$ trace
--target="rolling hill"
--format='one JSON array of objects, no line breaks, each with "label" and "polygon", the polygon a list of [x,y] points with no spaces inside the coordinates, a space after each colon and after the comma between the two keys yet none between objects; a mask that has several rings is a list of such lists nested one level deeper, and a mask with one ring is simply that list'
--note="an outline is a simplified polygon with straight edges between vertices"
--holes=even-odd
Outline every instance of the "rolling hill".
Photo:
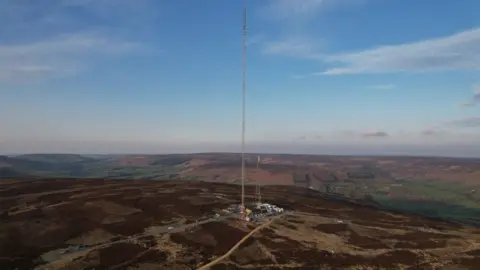
[{"label": "rolling hill", "polygon": [[[47,181],[5,180],[0,182],[0,269],[195,269],[224,254],[259,224],[248,223],[223,214],[219,217],[214,216],[239,201],[239,186],[217,183],[177,181],[108,180],[96,179],[79,181],[64,179],[51,179]],[[212,269],[358,269],[476,269],[480,261],[480,229],[475,227],[382,210],[347,198],[340,199],[320,192],[293,186],[269,186],[264,188],[263,200],[286,209],[286,214],[272,220],[245,241],[225,259],[218,262]],[[247,202],[254,200],[254,187],[247,186]]]}]

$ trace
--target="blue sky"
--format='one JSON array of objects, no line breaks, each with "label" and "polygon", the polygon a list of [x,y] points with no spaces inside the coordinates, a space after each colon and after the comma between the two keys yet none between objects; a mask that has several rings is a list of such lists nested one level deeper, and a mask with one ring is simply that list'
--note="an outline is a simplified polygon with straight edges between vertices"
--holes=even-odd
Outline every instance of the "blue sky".
[{"label": "blue sky", "polygon": [[471,155],[480,156],[480,3],[474,0],[450,1],[426,0],[255,0],[237,1],[213,0],[205,1],[183,0],[70,0],[18,1],[0,0],[0,153],[44,152],[149,153],[212,151],[239,151],[241,123],[241,49],[242,9],[245,2],[248,10],[247,83],[247,150],[279,152]]}]

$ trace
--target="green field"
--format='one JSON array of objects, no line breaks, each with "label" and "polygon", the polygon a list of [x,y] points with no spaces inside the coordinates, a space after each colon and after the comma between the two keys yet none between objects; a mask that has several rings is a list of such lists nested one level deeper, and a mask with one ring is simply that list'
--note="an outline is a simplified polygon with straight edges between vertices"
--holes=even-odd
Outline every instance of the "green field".
[{"label": "green field", "polygon": [[425,180],[421,181],[417,180],[407,180],[401,182],[402,186],[391,188],[392,195],[396,198],[411,199],[415,200],[416,199],[426,200],[444,203],[459,205],[470,208],[476,208],[480,209],[480,200],[477,194],[472,187],[467,187],[458,183],[435,180]]},{"label": "green field", "polygon": [[344,182],[338,182],[326,184],[320,189],[326,192],[359,199],[364,198],[368,198],[380,204],[383,208],[394,211],[398,211],[418,214],[431,217],[467,223],[480,225],[480,194],[475,189],[452,182],[433,180],[419,180],[385,181],[370,179],[372,180],[360,180]]},{"label": "green field", "polygon": [[[454,182],[435,180],[394,180],[386,174],[382,174],[378,177],[348,177],[345,181],[334,177],[326,181],[314,182],[315,188],[322,192],[328,193],[338,198],[343,197],[374,200],[386,209],[420,214],[435,217],[478,224],[480,215],[480,186],[477,188],[464,186]],[[124,156],[91,156],[44,154],[35,154],[12,157],[0,156],[0,178],[72,178],[83,179],[87,178],[110,179],[181,180],[195,180],[216,181],[239,184],[239,179],[232,180],[228,175],[217,174],[210,177],[189,176],[181,177],[181,172],[186,169],[188,157],[180,155],[166,155],[150,156],[148,162],[124,162]],[[314,179],[310,176],[309,172],[300,170],[291,172],[294,184],[303,187],[309,187]],[[255,183],[247,180],[247,185]]]},{"label": "green field", "polygon": [[398,199],[392,199],[387,196],[381,195],[376,195],[372,198],[377,202],[381,204],[383,208],[393,211],[398,211],[422,215],[437,218],[459,222],[480,225],[480,208],[471,208],[457,204],[451,204],[439,202],[438,201]]},{"label": "green field", "polygon": [[146,179],[159,180],[180,179],[179,173],[184,169],[183,160],[176,158],[170,159],[160,158],[150,165],[146,166],[121,165],[111,160],[109,156],[95,158],[76,155],[48,155],[36,154],[34,155],[27,155],[8,159],[9,165],[3,167],[2,174],[7,177],[16,176],[27,176],[45,178],[94,178],[117,179]]}]

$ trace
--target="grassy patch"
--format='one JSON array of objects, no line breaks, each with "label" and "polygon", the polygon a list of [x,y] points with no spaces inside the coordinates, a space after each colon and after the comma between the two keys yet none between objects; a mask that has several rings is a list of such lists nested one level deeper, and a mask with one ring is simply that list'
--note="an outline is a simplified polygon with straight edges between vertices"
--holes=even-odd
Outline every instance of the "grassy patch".
[{"label": "grassy patch", "polygon": [[471,224],[480,225],[480,208],[470,208],[462,205],[454,204],[449,204],[444,202],[424,200],[400,199],[393,199],[387,196],[381,195],[376,195],[372,197],[376,202],[380,203],[385,209],[410,213],[431,217]]}]

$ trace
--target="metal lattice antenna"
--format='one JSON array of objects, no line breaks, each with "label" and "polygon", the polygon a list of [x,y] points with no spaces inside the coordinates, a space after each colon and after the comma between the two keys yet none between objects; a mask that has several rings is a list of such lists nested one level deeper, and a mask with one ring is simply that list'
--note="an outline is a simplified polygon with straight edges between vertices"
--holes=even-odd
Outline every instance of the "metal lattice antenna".
[{"label": "metal lattice antenna", "polygon": [[244,193],[245,171],[245,112],[246,80],[246,43],[247,25],[247,21],[246,8],[244,8],[243,17],[243,29],[242,52],[242,139],[241,152],[242,150],[241,159],[242,157],[241,166],[241,182],[242,188],[241,186],[242,191],[241,196],[241,202],[242,210],[244,207]]},{"label": "metal lattice antenna", "polygon": [[[257,202],[259,204],[261,204],[261,188],[259,183],[257,182],[256,186],[256,190]],[[259,169],[260,161],[260,156],[258,156],[257,159],[257,170]]]}]

